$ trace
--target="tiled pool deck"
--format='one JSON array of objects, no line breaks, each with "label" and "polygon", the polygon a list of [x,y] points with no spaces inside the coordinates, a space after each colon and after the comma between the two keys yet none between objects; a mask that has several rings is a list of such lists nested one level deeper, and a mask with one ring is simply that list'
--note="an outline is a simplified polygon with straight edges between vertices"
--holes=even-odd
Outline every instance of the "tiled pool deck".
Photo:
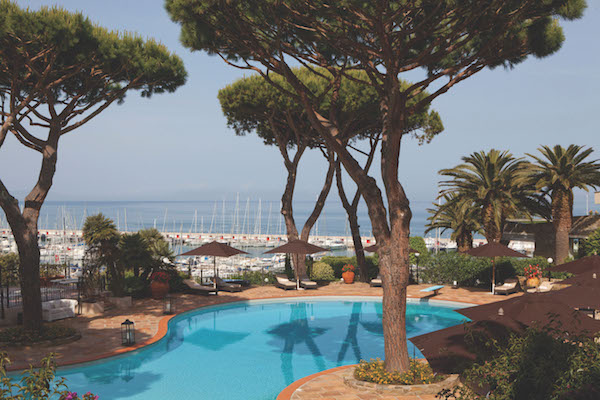
[{"label": "tiled pool deck", "polygon": [[[66,365],[96,360],[133,350],[160,340],[166,334],[168,321],[173,316],[165,316],[162,312],[163,303],[159,300],[146,299],[135,301],[133,307],[127,310],[112,310],[99,317],[88,317],[80,316],[61,322],[68,324],[81,332],[82,338],[75,342],[63,345],[42,347],[38,346],[31,346],[18,349],[6,349],[12,362],[10,369],[15,370],[26,368],[31,364],[35,365],[41,358],[49,353],[56,353],[56,360],[59,365]],[[183,312],[204,306],[255,299],[313,296],[382,296],[382,288],[371,288],[368,284],[360,283],[349,285],[336,282],[315,290],[285,291],[272,286],[254,287],[239,293],[220,292],[218,296],[205,296],[182,294],[177,296],[177,312]],[[505,299],[505,296],[493,296],[483,290],[444,287],[434,299],[441,300],[481,304]],[[358,399],[362,400],[384,398],[355,394],[342,394],[332,397],[327,394],[338,393],[341,389],[339,376],[334,373],[330,376],[324,375],[315,380],[317,387],[336,387],[332,391],[316,394],[311,399]],[[128,348],[121,347],[120,339],[120,325],[126,318],[135,322],[137,346]],[[408,289],[408,298],[421,298],[429,295],[419,291],[430,285],[411,285]],[[299,393],[290,399],[301,400],[310,398]],[[407,397],[407,399],[417,399],[417,397]]]}]

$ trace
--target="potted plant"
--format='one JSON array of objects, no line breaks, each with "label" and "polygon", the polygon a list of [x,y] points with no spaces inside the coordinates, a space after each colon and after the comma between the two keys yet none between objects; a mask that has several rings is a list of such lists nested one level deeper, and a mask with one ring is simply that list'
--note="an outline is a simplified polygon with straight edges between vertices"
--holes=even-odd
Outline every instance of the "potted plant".
[{"label": "potted plant", "polygon": [[345,283],[348,284],[352,284],[354,280],[355,275],[354,271],[355,267],[351,264],[347,264],[343,266],[342,271],[342,277]]},{"label": "potted plant", "polygon": [[542,274],[541,270],[538,264],[534,265],[530,265],[524,268],[524,273],[526,280],[526,285],[531,288],[534,288],[539,286],[541,282]]},{"label": "potted plant", "polygon": [[151,283],[150,285],[152,297],[155,299],[162,299],[168,294],[169,290],[169,281],[170,277],[168,273],[164,271],[157,271],[152,273],[150,277]]}]

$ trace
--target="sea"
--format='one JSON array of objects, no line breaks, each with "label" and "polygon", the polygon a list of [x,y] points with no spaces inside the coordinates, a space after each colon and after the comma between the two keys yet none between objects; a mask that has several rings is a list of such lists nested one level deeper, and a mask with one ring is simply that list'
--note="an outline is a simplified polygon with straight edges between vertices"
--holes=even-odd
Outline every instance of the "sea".
[{"label": "sea", "polygon": [[[39,222],[39,229],[57,229],[80,230],[87,216],[101,213],[113,220],[120,231],[134,232],[141,229],[154,227],[162,232],[181,233],[267,234],[274,235],[285,235],[286,230],[283,218],[280,213],[280,200],[275,200],[235,198],[205,201],[46,201],[42,207]],[[311,232],[312,235],[327,236],[349,236],[350,232],[345,211],[339,202],[328,201]],[[413,214],[411,225],[411,235],[423,236],[428,215],[426,209],[432,204],[425,202],[413,202],[411,206]],[[295,201],[294,206],[294,216],[299,231],[314,207],[314,201]],[[361,204],[358,211],[358,217],[362,236],[372,236],[371,226],[365,205]],[[9,228],[4,215],[0,210],[0,228]]]}]

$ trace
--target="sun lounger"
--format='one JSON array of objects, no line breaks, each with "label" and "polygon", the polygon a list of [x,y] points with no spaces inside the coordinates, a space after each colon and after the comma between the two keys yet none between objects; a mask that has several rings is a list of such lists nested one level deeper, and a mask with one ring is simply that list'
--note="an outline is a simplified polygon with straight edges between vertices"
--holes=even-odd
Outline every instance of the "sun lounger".
[{"label": "sun lounger", "polygon": [[217,288],[219,291],[234,292],[238,292],[242,291],[242,286],[238,284],[226,283],[228,282],[223,281],[220,277],[216,277]]},{"label": "sun lounger", "polygon": [[515,293],[519,291],[519,281],[516,279],[509,279],[505,280],[504,285],[496,286],[494,290],[494,294],[502,294],[507,295],[513,293]]},{"label": "sun lounger", "polygon": [[381,287],[382,285],[382,280],[380,275],[378,275],[378,276],[370,281],[370,286],[373,287]]},{"label": "sun lounger", "polygon": [[216,294],[216,290],[213,286],[209,286],[201,285],[196,282],[195,281],[190,279],[183,280],[183,282],[186,286],[187,286],[186,291],[190,293],[197,294],[208,295],[212,293]]},{"label": "sun lounger", "polygon": [[285,290],[293,290],[297,288],[296,283],[291,281],[284,275],[278,275],[280,274],[276,275],[276,286],[281,288]]},{"label": "sun lounger", "polygon": [[422,292],[432,292],[434,293],[430,296],[435,296],[439,294],[439,290],[440,290],[445,286],[443,285],[435,285],[437,286],[433,286],[423,289],[419,290]]},{"label": "sun lounger", "polygon": [[303,275],[305,276],[301,276],[300,279],[299,286],[305,289],[316,289],[318,288],[318,284],[316,282],[312,281],[307,277],[309,276]]},{"label": "sun lounger", "polygon": [[548,292],[552,290],[553,288],[553,283],[549,281],[543,281],[539,286],[537,289],[537,292]]}]

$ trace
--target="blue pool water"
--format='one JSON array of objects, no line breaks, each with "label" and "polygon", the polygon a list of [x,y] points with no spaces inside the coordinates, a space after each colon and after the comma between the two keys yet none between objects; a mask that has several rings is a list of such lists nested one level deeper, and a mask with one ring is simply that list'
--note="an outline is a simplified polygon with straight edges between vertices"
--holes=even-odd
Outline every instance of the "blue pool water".
[{"label": "blue pool water", "polygon": [[[61,369],[57,373],[66,378],[69,389],[81,393],[91,391],[100,396],[100,400],[125,399],[155,400],[162,399],[191,399],[274,400],[280,391],[295,380],[322,370],[357,362],[362,359],[383,358],[384,350],[381,320],[382,308],[380,300],[363,298],[345,297],[332,299],[310,298],[244,302],[205,308],[175,317],[170,323],[167,336],[157,343],[127,355],[77,367]],[[407,332],[410,337],[462,323],[464,317],[452,310],[462,307],[455,303],[409,301],[407,312]],[[422,356],[409,342],[409,353]]]}]

